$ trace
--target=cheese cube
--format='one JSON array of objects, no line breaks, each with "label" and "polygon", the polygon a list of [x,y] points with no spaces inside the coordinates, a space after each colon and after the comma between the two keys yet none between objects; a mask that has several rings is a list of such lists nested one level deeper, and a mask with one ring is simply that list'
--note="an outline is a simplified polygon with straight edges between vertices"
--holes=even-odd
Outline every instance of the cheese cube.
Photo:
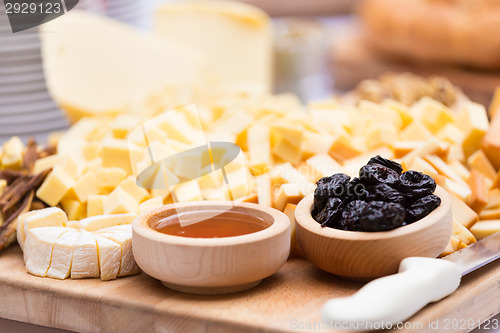
[{"label": "cheese cube", "polygon": [[458,160],[454,159],[448,161],[448,164],[453,171],[458,175],[460,176],[462,180],[467,181],[467,180],[470,176],[470,171]]},{"label": "cheese cube", "polygon": [[451,202],[452,206],[452,213],[454,218],[464,226],[469,229],[479,220],[478,214],[474,211],[463,201],[454,194],[450,193]]},{"label": "cheese cube", "polygon": [[63,158],[61,155],[55,154],[54,155],[50,155],[36,160],[34,165],[33,174],[38,174],[45,170],[46,170],[50,169],[59,164],[62,162]]},{"label": "cheese cube", "polygon": [[464,132],[463,131],[455,125],[450,123],[445,126],[436,134],[436,138],[442,141],[445,141],[454,144],[458,144],[462,145],[463,142],[465,138],[464,136]]},{"label": "cheese cube", "polygon": [[140,122],[140,118],[136,116],[132,115],[118,115],[112,122],[110,126],[113,136],[118,139],[125,139],[128,133],[130,132],[138,126]]},{"label": "cheese cube", "polygon": [[493,189],[489,191],[488,198],[488,204],[485,209],[491,209],[500,207],[500,189],[498,188],[493,188]]},{"label": "cheese cube", "polygon": [[330,148],[329,155],[337,161],[341,163],[346,160],[350,159],[362,154],[363,150],[357,148],[351,144],[350,140],[345,137],[339,136],[334,142]]},{"label": "cheese cube", "polygon": [[273,207],[283,212],[287,204],[297,204],[304,196],[297,185],[292,183],[282,184],[273,201]]},{"label": "cheese cube", "polygon": [[303,175],[298,171],[289,163],[284,163],[272,169],[270,172],[271,179],[273,184],[277,184],[292,183],[296,185],[299,190],[302,194],[304,196],[310,193],[314,190],[314,185]]},{"label": "cheese cube", "polygon": [[471,191],[471,193],[469,201],[469,205],[476,213],[480,213],[486,206],[488,202],[488,187],[486,182],[486,178],[482,174],[475,170],[472,170],[471,175],[468,181]]},{"label": "cheese cube", "polygon": [[498,170],[500,169],[500,116],[497,115],[492,119],[490,128],[486,134],[483,138],[481,142],[481,148],[495,168]]},{"label": "cheese cube", "polygon": [[300,149],[304,138],[304,128],[293,124],[278,123],[271,126],[271,131],[276,133],[280,137],[291,145]]},{"label": "cheese cube", "polygon": [[367,148],[371,150],[376,148],[380,146],[385,146],[396,141],[398,136],[396,128],[386,124],[382,124],[380,125],[371,127],[366,134],[366,138]]},{"label": "cheese cube", "polygon": [[[409,153],[402,158],[402,160],[406,162],[407,164],[411,164],[414,158],[418,156],[419,157],[423,157],[427,155],[431,155],[436,154],[439,152],[440,148],[440,143],[433,137],[432,137],[414,150]],[[440,157],[435,156],[438,158]]]},{"label": "cheese cube", "polygon": [[375,122],[380,123],[386,124],[393,128],[397,130],[401,129],[403,126],[403,121],[398,111],[370,101],[363,100],[359,102],[359,111],[365,116],[370,116]]},{"label": "cheese cube", "polygon": [[410,110],[406,105],[394,100],[390,99],[386,99],[382,104],[387,107],[397,111],[401,118],[403,127],[405,127],[410,124],[413,120],[413,116],[411,115]]},{"label": "cheese cube", "polygon": [[120,187],[118,187],[110,193],[103,201],[103,208],[104,214],[111,214],[130,213],[137,214],[138,210],[138,202],[128,193]]},{"label": "cheese cube", "polygon": [[18,136],[14,136],[7,141],[3,145],[3,153],[1,157],[1,165],[6,168],[17,169],[21,168],[23,164],[23,155],[24,145]]},{"label": "cheese cube", "polygon": [[489,128],[489,123],[487,114],[483,105],[471,102],[467,102],[464,108],[457,118],[457,126],[466,134],[462,145],[466,156],[467,157],[480,148],[481,141],[483,137],[487,132]]},{"label": "cheese cube", "polygon": [[242,111],[244,110],[237,110],[230,112],[226,112],[223,116],[213,123],[210,129],[210,133],[229,133],[235,136],[239,135],[244,131],[254,122],[254,118],[250,115]]},{"label": "cheese cube", "polygon": [[449,242],[439,257],[443,257],[448,255],[451,254],[459,249],[461,241],[456,237],[452,235]]},{"label": "cheese cube", "polygon": [[214,188],[220,186],[223,180],[222,170],[216,170],[216,171],[206,174],[199,178],[197,180],[201,189]]},{"label": "cheese cube", "polygon": [[158,196],[147,200],[139,204],[139,214],[142,214],[150,210],[163,206],[163,197],[159,196]]},{"label": "cheese cube", "polygon": [[472,233],[463,225],[454,218],[453,220],[452,229],[452,234],[462,242],[467,245],[469,245],[476,242],[476,239]]},{"label": "cheese cube", "polygon": [[473,226],[470,230],[474,237],[479,240],[489,236],[500,231],[500,220],[488,220],[486,221],[480,221]]},{"label": "cheese cube", "polygon": [[460,184],[465,185],[465,183],[459,175],[439,157],[432,155],[428,155],[424,157],[427,162],[428,162],[441,174]]},{"label": "cheese cube", "polygon": [[422,98],[416,103],[411,107],[411,112],[414,118],[415,118],[422,122],[432,133],[436,133],[445,126],[450,123],[453,123],[454,119],[453,115],[450,111],[446,106],[431,98],[426,96]]},{"label": "cheese cube", "polygon": [[88,217],[105,214],[104,213],[104,200],[106,197],[106,195],[97,195],[93,194],[88,196],[87,203],[87,215]]},{"label": "cheese cube", "polygon": [[134,200],[138,203],[140,203],[148,199],[149,199],[149,193],[143,188],[138,186],[134,177],[133,176],[129,176],[123,180],[118,186],[118,187],[122,189],[134,198]]},{"label": "cheese cube", "polygon": [[200,128],[196,128],[189,123],[184,114],[182,110],[175,110],[164,113],[159,120],[159,127],[166,132],[168,138],[179,141],[183,143],[190,144],[201,144],[205,141],[204,136]]},{"label": "cheese cube", "polygon": [[478,150],[470,155],[467,161],[470,167],[478,171],[491,180],[495,181],[497,174],[495,169],[482,150]]},{"label": "cheese cube", "polygon": [[256,182],[258,203],[265,206],[270,207],[272,206],[272,194],[273,192],[271,186],[271,179],[269,175],[266,174],[259,176],[256,178]]},{"label": "cheese cube", "polygon": [[88,142],[83,146],[82,151],[82,155],[86,161],[95,159],[100,156],[101,151],[101,147],[100,142]]},{"label": "cheese cube", "polygon": [[342,173],[343,169],[341,165],[334,160],[330,155],[326,154],[318,154],[306,160],[305,163],[307,167],[308,172],[311,176],[307,178],[315,180],[316,181],[324,177],[330,176],[337,173]]},{"label": "cheese cube", "polygon": [[229,200],[233,200],[244,197],[248,195],[250,191],[249,180],[249,176],[248,172],[246,168],[240,168],[240,169],[230,172],[226,174],[228,183],[226,184],[228,193]]},{"label": "cheese cube", "polygon": [[312,132],[307,130],[304,135],[303,146],[302,145],[303,155],[304,158],[308,158],[314,155],[319,154],[327,154],[335,139],[335,137],[331,135],[324,134]]},{"label": "cheese cube", "polygon": [[78,200],[70,199],[66,198],[61,201],[61,205],[67,216],[69,220],[79,220],[86,217],[86,204],[81,202]]},{"label": "cheese cube", "polygon": [[302,151],[285,140],[280,138],[277,143],[272,150],[273,154],[282,160],[289,162],[295,165],[301,161],[302,157]]},{"label": "cheese cube", "polygon": [[70,156],[65,156],[60,164],[60,166],[61,170],[65,172],[65,173],[73,178],[77,178],[80,175],[81,171],[81,167],[80,165],[74,157]]},{"label": "cheese cube", "polygon": [[97,194],[98,190],[96,176],[91,172],[87,172],[82,176],[77,179],[73,185],[69,190],[66,195],[67,198],[72,198],[76,199],[82,203],[84,203],[87,201],[87,197],[91,194]]},{"label": "cheese cube", "polygon": [[434,136],[433,135],[420,121],[413,121],[412,123],[407,126],[404,130],[400,132],[399,136],[400,140],[411,141],[424,141],[429,139]]},{"label": "cheese cube", "polygon": [[46,178],[36,193],[36,196],[50,206],[56,206],[66,194],[70,189],[74,183],[73,179],[59,168],[55,168]]},{"label": "cheese cube", "polygon": [[98,169],[101,167],[102,167],[102,159],[103,158],[99,157],[95,159],[90,161],[87,161],[81,170],[81,173],[85,174],[83,173],[91,172],[95,174],[96,174]]},{"label": "cheese cube", "polygon": [[137,214],[124,213],[126,214],[97,215],[99,216],[88,217],[79,221],[80,228],[89,231],[95,231],[115,226],[124,225],[131,225]]},{"label": "cheese cube", "polygon": [[197,181],[195,180],[185,182],[181,183],[175,186],[172,191],[172,195],[175,201],[175,202],[179,202],[196,201],[202,200],[202,195]]},{"label": "cheese cube", "polygon": [[421,172],[430,176],[431,177],[435,179],[438,175],[438,171],[430,164],[418,156],[416,156],[411,163],[409,167],[409,169]]},{"label": "cheese cube", "polygon": [[438,177],[436,181],[439,185],[445,188],[445,189],[459,197],[461,201],[468,202],[471,195],[471,191],[468,186],[456,182],[446,177],[443,177],[442,180]]},{"label": "cheese cube", "polygon": [[480,220],[491,220],[500,219],[500,207],[497,208],[485,209],[480,212],[479,217]]},{"label": "cheese cube", "polygon": [[128,144],[127,141],[115,139],[107,139],[103,141],[102,148],[102,167],[119,167],[123,169],[127,174],[133,174],[133,165],[142,160],[144,152],[141,148],[132,144]]},{"label": "cheese cube", "polygon": [[271,153],[270,134],[270,130],[268,126],[260,123],[256,123],[249,128],[247,134],[248,154],[250,169],[253,175],[257,175],[265,173],[271,164]]},{"label": "cheese cube", "polygon": [[96,177],[98,188],[114,188],[121,184],[119,183],[125,179],[126,175],[125,171],[121,168],[117,167],[113,167],[105,168],[101,167],[97,169]]},{"label": "cheese cube", "polygon": [[388,146],[393,150],[394,154],[394,158],[401,158],[408,154],[414,150],[424,145],[426,143],[422,141],[401,141],[401,140],[393,143]]}]

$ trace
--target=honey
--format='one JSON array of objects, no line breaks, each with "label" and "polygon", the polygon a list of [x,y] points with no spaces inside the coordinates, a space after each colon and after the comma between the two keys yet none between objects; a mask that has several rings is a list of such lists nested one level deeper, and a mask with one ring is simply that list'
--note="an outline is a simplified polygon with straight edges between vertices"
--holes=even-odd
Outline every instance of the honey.
[{"label": "honey", "polygon": [[198,212],[195,223],[189,223],[189,213],[183,215],[182,224],[179,220],[178,216],[174,215],[161,219],[156,223],[155,230],[165,234],[193,238],[219,238],[239,236],[257,232],[265,229],[270,225],[263,219],[256,216],[234,211],[227,211],[206,219],[200,219]]}]

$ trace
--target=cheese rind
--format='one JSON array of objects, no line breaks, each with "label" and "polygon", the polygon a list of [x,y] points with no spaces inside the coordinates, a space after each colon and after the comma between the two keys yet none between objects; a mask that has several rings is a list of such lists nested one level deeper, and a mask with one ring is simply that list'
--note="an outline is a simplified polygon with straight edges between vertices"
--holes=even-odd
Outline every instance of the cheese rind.
[{"label": "cheese rind", "polygon": [[126,276],[135,274],[139,272],[140,270],[135,261],[132,250],[132,225],[121,225],[98,230],[97,234],[101,236],[109,239],[115,242],[121,246],[121,262],[119,271],[118,276]]},{"label": "cheese rind", "polygon": [[73,247],[77,240],[80,235],[79,231],[75,229],[67,228],[67,231],[64,233],[55,241],[52,253],[52,258],[51,263],[46,275],[48,277],[59,279],[65,279],[69,277],[71,273],[71,268],[73,257]]},{"label": "cheese rind", "polygon": [[73,254],[71,270],[71,279],[86,278],[99,277],[99,265],[96,240],[93,234],[83,230],[80,233],[73,246]]},{"label": "cheese rind", "polygon": [[26,239],[23,251],[24,251],[24,256],[25,266],[28,272],[37,276],[45,277],[50,266],[52,258],[52,253],[56,240],[63,234],[69,230],[64,227],[41,227],[29,229],[26,235]]},{"label": "cheese rind", "polygon": [[108,215],[103,215],[88,217],[79,221],[80,227],[88,231],[95,231],[106,228],[114,226],[122,225],[131,224],[137,215],[135,214],[110,214]]}]

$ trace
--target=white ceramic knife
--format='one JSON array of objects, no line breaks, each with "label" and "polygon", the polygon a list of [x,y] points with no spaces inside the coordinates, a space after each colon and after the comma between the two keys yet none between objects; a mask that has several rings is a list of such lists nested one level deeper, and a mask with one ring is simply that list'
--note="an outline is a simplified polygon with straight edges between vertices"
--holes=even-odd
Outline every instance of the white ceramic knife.
[{"label": "white ceramic knife", "polygon": [[360,289],[357,293],[349,297],[331,299],[325,303],[322,312],[323,320],[331,324],[338,323],[342,328],[354,330],[366,330],[392,327],[398,323],[404,321],[416,313],[429,303],[438,301],[454,292],[459,286],[461,277],[491,262],[500,257],[500,231],[442,259],[413,257],[407,258],[401,262],[398,273],[371,281]]}]

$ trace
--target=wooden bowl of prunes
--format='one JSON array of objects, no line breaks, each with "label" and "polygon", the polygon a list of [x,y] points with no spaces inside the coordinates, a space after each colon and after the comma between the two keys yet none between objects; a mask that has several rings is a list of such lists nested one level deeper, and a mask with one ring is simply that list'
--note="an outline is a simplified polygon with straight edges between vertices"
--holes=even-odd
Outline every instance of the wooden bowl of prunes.
[{"label": "wooden bowl of prunes", "polygon": [[342,277],[361,279],[370,279],[391,274],[397,273],[400,262],[407,257],[437,257],[447,245],[452,231],[452,218],[450,198],[447,192],[436,184],[432,178],[420,172],[409,170],[404,173],[401,165],[396,162],[377,156],[360,169],[359,177],[353,178],[341,173],[320,179],[314,192],[307,196],[298,204],[295,214],[297,224],[296,231],[298,242],[307,259],[320,269]]}]

